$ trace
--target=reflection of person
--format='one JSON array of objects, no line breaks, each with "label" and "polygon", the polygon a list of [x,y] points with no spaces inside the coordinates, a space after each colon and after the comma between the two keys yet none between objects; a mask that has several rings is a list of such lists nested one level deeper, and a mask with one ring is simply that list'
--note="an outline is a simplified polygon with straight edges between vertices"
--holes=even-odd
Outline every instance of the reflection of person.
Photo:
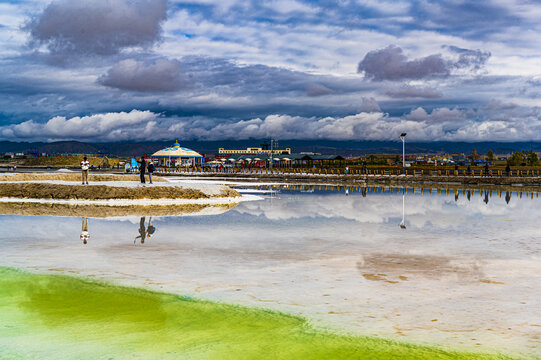
[{"label": "reflection of person", "polygon": [[135,238],[134,243],[135,243],[138,238],[142,239],[139,241],[143,244],[146,237],[145,218],[146,217],[142,217],[140,218],[140,222],[139,233],[140,235]]},{"label": "reflection of person", "polygon": [[509,203],[509,202],[511,198],[510,193],[508,192],[506,192],[505,200],[508,205]]},{"label": "reflection of person", "polygon": [[484,200],[485,204],[488,204],[489,200],[489,196],[488,191],[485,191],[484,196]]},{"label": "reflection of person", "polygon": [[153,235],[155,231],[155,227],[153,226],[151,220],[152,222],[152,217],[150,217],[147,229],[147,237],[149,238]]},{"label": "reflection of person", "polygon": [[459,194],[458,191],[455,191],[455,202],[457,202],[459,198]]},{"label": "reflection of person", "polygon": [[367,193],[367,190],[364,186],[361,191],[362,196],[365,197],[366,197]]},{"label": "reflection of person", "polygon": [[467,192],[467,200],[470,201],[471,196],[471,192],[469,189]]},{"label": "reflection of person", "polygon": [[82,231],[80,237],[81,241],[82,239],[83,244],[87,244],[88,238],[89,240],[88,223],[88,218],[84,217],[82,217]]},{"label": "reflection of person", "polygon": [[86,156],[84,156],[83,161],[80,162],[82,173],[82,184],[88,184],[88,173],[90,165],[88,160]]}]

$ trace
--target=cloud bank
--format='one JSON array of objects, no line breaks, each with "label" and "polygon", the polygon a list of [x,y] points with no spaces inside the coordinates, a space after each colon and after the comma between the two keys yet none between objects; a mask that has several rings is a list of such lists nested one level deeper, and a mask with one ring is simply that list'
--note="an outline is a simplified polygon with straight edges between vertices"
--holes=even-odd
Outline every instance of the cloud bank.
[{"label": "cloud bank", "polygon": [[[495,119],[479,118],[478,114],[458,109],[438,108],[430,112],[419,106],[402,117],[394,117],[380,111],[364,112],[341,117],[308,117],[274,114],[261,118],[255,118],[244,120],[232,120],[191,117],[166,116],[150,111],[133,110],[129,112],[107,113],[74,118],[55,117],[42,124],[30,120],[19,124],[0,127],[0,138],[30,138],[50,141],[72,139],[76,140],[105,141],[137,140],[142,141],[178,138],[186,140],[230,140],[257,139],[274,137],[284,140],[307,140],[311,139],[332,140],[396,140],[399,133],[407,132],[409,140],[418,141],[432,140],[437,141],[541,141],[541,108],[526,114],[513,109],[505,115]],[[529,125],[525,126],[523,119],[527,118]]]},{"label": "cloud bank", "polygon": [[155,123],[158,114],[148,111],[131,110],[129,113],[125,112],[98,114],[81,117],[75,117],[68,119],[64,117],[55,117],[44,123],[37,123],[31,120],[15,125],[0,127],[0,135],[4,138],[37,138],[51,140],[92,140],[96,141],[105,140],[119,141],[128,139],[127,136],[130,131],[135,128],[141,133],[137,138],[141,138],[149,135],[149,131]]}]

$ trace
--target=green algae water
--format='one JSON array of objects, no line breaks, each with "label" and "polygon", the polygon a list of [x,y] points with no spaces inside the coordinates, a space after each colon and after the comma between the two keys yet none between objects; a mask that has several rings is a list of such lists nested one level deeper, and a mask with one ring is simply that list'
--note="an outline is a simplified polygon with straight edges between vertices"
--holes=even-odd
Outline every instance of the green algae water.
[{"label": "green algae water", "polygon": [[366,337],[338,335],[315,330],[302,318],[275,312],[193,299],[135,288],[117,286],[68,276],[33,274],[4,267],[0,269],[0,357],[4,359],[57,359],[66,358],[89,359],[103,358],[240,359],[484,359],[509,359],[503,356],[454,352]]}]

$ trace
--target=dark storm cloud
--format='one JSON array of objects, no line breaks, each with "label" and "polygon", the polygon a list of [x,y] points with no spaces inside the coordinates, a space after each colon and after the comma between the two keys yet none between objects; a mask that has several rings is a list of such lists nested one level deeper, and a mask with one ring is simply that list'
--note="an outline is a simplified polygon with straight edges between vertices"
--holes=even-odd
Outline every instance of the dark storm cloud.
[{"label": "dark storm cloud", "polygon": [[366,78],[376,81],[388,80],[393,81],[409,79],[421,79],[435,77],[448,77],[453,69],[464,69],[472,71],[477,71],[483,66],[491,55],[490,52],[484,52],[480,50],[474,50],[459,48],[455,46],[446,46],[450,51],[459,55],[458,60],[448,60],[443,58],[441,54],[435,54],[412,60],[408,60],[400,47],[394,45],[390,45],[384,49],[369,51],[358,65],[357,73],[363,73]]},{"label": "dark storm cloud", "polygon": [[487,51],[465,49],[454,46],[446,46],[449,50],[459,55],[459,59],[454,63],[454,67],[459,68],[470,68],[475,71],[480,69],[487,61],[490,57],[491,53]]},{"label": "dark storm cloud", "polygon": [[191,79],[198,88],[205,91],[211,89],[229,94],[236,94],[241,96],[258,95],[265,95],[268,103],[268,94],[275,94],[284,95],[288,93],[295,95],[319,96],[333,93],[340,94],[356,92],[375,88],[372,84],[364,84],[353,78],[344,78],[328,75],[318,75],[276,67],[263,65],[239,65],[228,59],[197,56],[187,56],[180,60],[183,71],[191,76]]},{"label": "dark storm cloud", "polygon": [[381,109],[377,101],[373,98],[362,97],[361,100],[361,104],[359,108],[358,107],[358,112],[381,112]]},{"label": "dark storm cloud", "polygon": [[129,91],[148,92],[169,92],[178,90],[184,85],[182,79],[183,75],[180,66],[180,62],[176,60],[161,59],[155,60],[152,64],[130,59],[119,62],[98,79],[98,83],[110,87]]},{"label": "dark storm cloud", "polygon": [[415,86],[407,84],[400,85],[402,86],[387,89],[384,93],[389,96],[393,98],[440,98],[444,95],[436,89],[431,87],[427,87]]},{"label": "dark storm cloud", "polygon": [[306,91],[308,96],[314,97],[326,95],[333,93],[333,91],[327,87],[323,85],[315,83],[311,83],[313,84],[307,84],[306,87]]},{"label": "dark storm cloud", "polygon": [[389,80],[417,79],[421,79],[434,76],[446,76],[450,74],[449,64],[438,54],[432,55],[422,58],[409,61],[403,53],[401,48],[394,45],[389,45],[388,47],[380,50],[374,50],[367,53],[364,58],[358,65],[357,71],[360,73],[364,72],[365,77],[376,81]]},{"label": "dark storm cloud", "polygon": [[161,28],[161,22],[166,19],[167,0],[101,0],[85,1],[57,0],[48,5],[40,16],[33,19],[28,23],[26,28],[30,33],[32,45],[36,46],[45,45],[51,54],[64,56],[93,54],[102,55],[109,55],[118,53],[121,49],[129,47],[149,47],[160,38]]},{"label": "dark storm cloud", "polygon": [[520,25],[523,20],[519,15],[513,13],[512,2],[506,8],[503,3],[499,4],[489,1],[468,1],[441,0],[437,1],[413,1],[410,10],[410,15],[415,19],[413,28],[422,29],[434,29],[447,34],[459,34],[465,38],[485,38],[504,31],[509,27]]},{"label": "dark storm cloud", "polygon": [[511,110],[515,109],[519,106],[517,104],[510,102],[507,103],[500,100],[497,100],[493,99],[486,105],[486,109],[494,111]]}]

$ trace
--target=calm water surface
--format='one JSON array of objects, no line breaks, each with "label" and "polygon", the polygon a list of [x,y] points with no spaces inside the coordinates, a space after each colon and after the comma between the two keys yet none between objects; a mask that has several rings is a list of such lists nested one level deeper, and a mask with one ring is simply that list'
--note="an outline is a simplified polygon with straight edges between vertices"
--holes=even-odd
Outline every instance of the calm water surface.
[{"label": "calm water surface", "polygon": [[262,193],[263,200],[243,203],[222,214],[202,216],[88,219],[88,240],[84,245],[81,236],[83,219],[70,217],[24,216],[0,215],[0,264],[34,271],[81,275],[129,285],[135,285],[207,299],[280,310],[305,316],[319,326],[335,330],[459,348],[503,351],[516,354],[541,355],[541,202],[537,194],[501,193],[484,191],[449,193],[410,191],[377,188],[361,189],[320,190],[316,188],[284,189],[272,196]]}]

